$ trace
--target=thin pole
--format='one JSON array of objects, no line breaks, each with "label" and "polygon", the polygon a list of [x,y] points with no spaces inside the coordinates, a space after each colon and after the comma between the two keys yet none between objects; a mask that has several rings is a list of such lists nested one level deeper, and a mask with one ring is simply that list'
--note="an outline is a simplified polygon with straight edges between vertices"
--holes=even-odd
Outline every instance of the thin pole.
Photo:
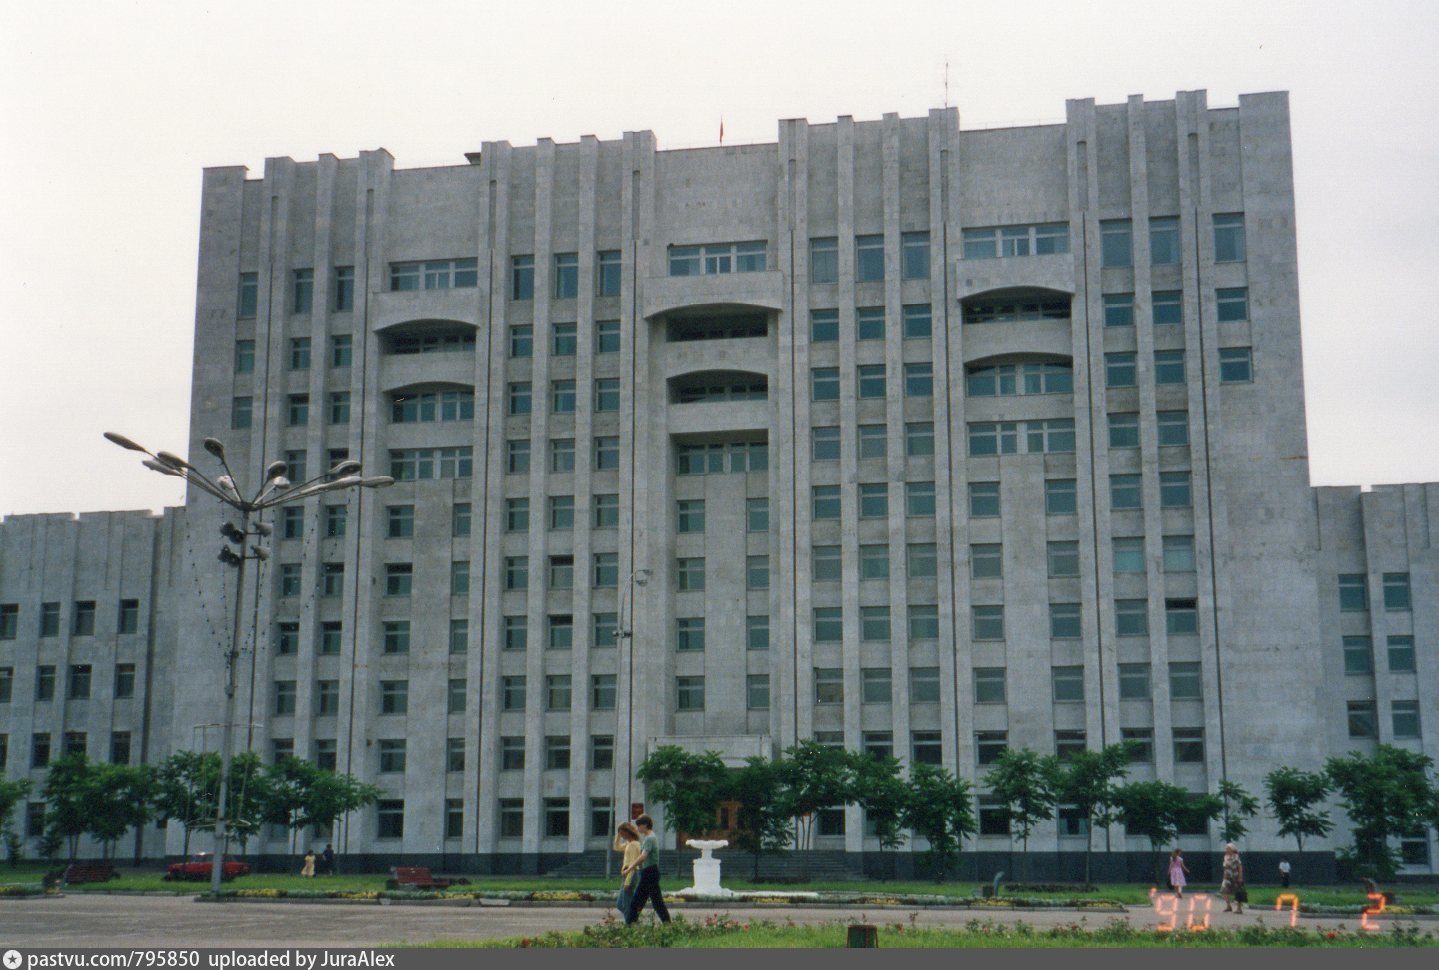
[{"label": "thin pole", "polygon": [[242,519],[240,529],[243,536],[237,569],[237,588],[230,646],[226,655],[225,674],[225,719],[221,726],[221,763],[216,820],[214,834],[215,849],[213,854],[210,892],[213,897],[218,897],[223,873],[223,852],[227,842],[226,802],[228,795],[228,776],[233,758],[236,683],[235,678],[241,632],[242,610],[247,555],[243,543],[249,539],[249,508],[241,508]]}]

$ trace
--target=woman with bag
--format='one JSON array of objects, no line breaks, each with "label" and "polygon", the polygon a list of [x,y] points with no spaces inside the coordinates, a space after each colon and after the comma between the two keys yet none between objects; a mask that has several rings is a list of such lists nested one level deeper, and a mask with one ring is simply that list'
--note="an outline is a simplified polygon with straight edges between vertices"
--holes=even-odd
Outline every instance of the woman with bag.
[{"label": "woman with bag", "polygon": [[635,866],[641,851],[638,831],[631,822],[626,821],[621,823],[618,827],[613,849],[623,853],[621,872],[622,876],[622,886],[617,896],[616,907],[622,914],[627,914],[637,881]]},{"label": "woman with bag", "polygon": [[1242,861],[1233,842],[1228,842],[1226,846],[1222,864],[1222,878],[1220,894],[1226,901],[1226,912],[1243,913],[1243,903],[1248,901],[1247,891],[1244,886]]}]

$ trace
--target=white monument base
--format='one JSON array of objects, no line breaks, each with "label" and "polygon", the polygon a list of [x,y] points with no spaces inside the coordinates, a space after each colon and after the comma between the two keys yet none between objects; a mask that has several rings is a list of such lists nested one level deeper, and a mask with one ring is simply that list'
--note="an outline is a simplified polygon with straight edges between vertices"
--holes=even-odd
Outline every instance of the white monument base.
[{"label": "white monument base", "polygon": [[721,861],[712,857],[711,851],[728,846],[727,840],[688,840],[686,844],[701,851],[701,857],[693,862],[693,885],[677,891],[674,895],[695,895],[715,897],[729,897],[737,895],[733,891],[723,888],[720,884]]}]

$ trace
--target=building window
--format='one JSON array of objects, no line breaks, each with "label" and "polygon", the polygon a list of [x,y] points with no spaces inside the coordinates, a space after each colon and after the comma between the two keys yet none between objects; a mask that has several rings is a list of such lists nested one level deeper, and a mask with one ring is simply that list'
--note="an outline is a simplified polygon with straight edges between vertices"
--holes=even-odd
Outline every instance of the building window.
[{"label": "building window", "polygon": [[910,693],[909,700],[911,704],[924,703],[938,703],[940,699],[940,676],[938,667],[912,667],[910,671]]},{"label": "building window", "polygon": [[408,680],[381,680],[380,685],[380,714],[406,714],[408,707]]},{"label": "building window", "polygon": [[402,450],[393,448],[390,452],[390,475],[398,481],[407,481],[437,479],[469,479],[472,475],[473,462],[471,446]]},{"label": "building window", "polygon": [[409,563],[386,563],[385,568],[385,595],[390,596],[406,597],[411,595],[413,582],[413,565]]},{"label": "building window", "polygon": [[613,493],[596,494],[593,498],[594,524],[594,529],[609,529],[618,527],[619,519],[619,508],[618,495]]},{"label": "building window", "polygon": [[932,332],[932,315],[931,308],[928,304],[904,305],[902,311],[902,335],[904,339],[930,339]]},{"label": "building window", "polygon": [[1060,540],[1047,542],[1047,553],[1048,575],[1052,578],[1079,576],[1079,555],[1078,542],[1070,540]]},{"label": "building window", "polygon": [[1166,632],[1172,635],[1198,634],[1197,600],[1190,598],[1167,598],[1165,602]]},{"label": "building window", "polygon": [[421,262],[395,263],[391,265],[390,290],[402,291],[417,290],[423,285],[424,290],[433,290],[455,288],[475,288],[478,282],[477,259],[472,257],[446,260],[434,260]]},{"label": "building window", "polygon": [[748,498],[746,502],[746,531],[750,533],[764,533],[769,531],[769,503],[768,498]]},{"label": "building window", "polygon": [[855,239],[855,277],[857,282],[878,281],[884,279],[884,239],[882,235],[857,235]]},{"label": "building window", "polygon": [[1201,700],[1203,696],[1201,665],[1197,662],[1171,662],[1169,666],[1170,700]]},{"label": "building window", "polygon": [[1214,257],[1216,262],[1225,262],[1242,261],[1246,259],[1244,213],[1216,213],[1213,217],[1214,241]]},{"label": "building window", "polygon": [[546,702],[546,710],[551,712],[570,711],[572,701],[571,675],[567,674],[554,674],[545,676]]},{"label": "building window", "polygon": [[1069,249],[1068,225],[1063,222],[1028,226],[1022,225],[965,229],[962,234],[963,259],[978,259],[1067,253]]},{"label": "building window", "polygon": [[972,366],[966,370],[966,395],[973,397],[1000,397],[1071,393],[1073,388],[1072,367],[1067,364],[1037,362],[1033,363]]},{"label": "building window", "polygon": [[1172,732],[1174,755],[1174,763],[1179,764],[1202,764],[1205,760],[1204,737],[1204,728],[1187,728],[1175,727]]},{"label": "building window", "polygon": [[1119,700],[1149,701],[1152,697],[1151,680],[1151,665],[1147,663],[1120,663],[1118,667],[1119,683]]},{"label": "building window", "polygon": [[929,363],[905,363],[904,368],[904,379],[905,397],[910,398],[933,397],[933,366]]},{"label": "building window", "polygon": [[812,486],[812,518],[817,520],[840,519],[841,505],[840,487],[836,485],[830,486]]},{"label": "building window", "polygon": [[1139,448],[1139,430],[1138,415],[1134,413],[1110,413],[1108,417],[1108,435],[1109,447],[1113,449]]},{"label": "building window", "polygon": [[907,280],[927,280],[930,275],[930,236],[927,232],[909,232],[901,234],[901,278]]},{"label": "building window", "polygon": [[856,309],[856,340],[861,341],[883,341],[885,332],[885,316],[883,307],[862,307]]},{"label": "building window", "polygon": [[253,373],[255,358],[255,341],[251,339],[236,340],[234,360],[234,370],[237,375]]},{"label": "building window", "polygon": [[1105,383],[1107,388],[1134,387],[1137,382],[1136,352],[1116,352],[1104,354],[1106,376]]},{"label": "building window", "polygon": [[769,589],[769,555],[753,555],[747,557],[746,568],[746,588],[751,591]]},{"label": "building window", "polygon": [[935,487],[934,482],[910,482],[906,484],[906,516],[914,518],[931,518],[935,516],[936,510]]},{"label": "building window", "polygon": [[1132,229],[1130,220],[1109,220],[1100,222],[1101,246],[1101,262],[1103,267],[1124,267],[1132,265]]},{"label": "building window", "polygon": [[249,429],[252,425],[252,398],[248,396],[236,396],[232,400],[231,429],[236,430],[242,430]]},{"label": "building window", "polygon": [[568,736],[553,735],[545,737],[545,770],[567,770],[570,766],[570,740]]},{"label": "building window", "polygon": [[[296,269],[291,278],[294,285],[294,300],[291,305],[291,309],[298,314],[307,314],[315,301],[315,269]],[[309,348],[305,348],[308,358]],[[308,359],[304,366],[309,367]]]},{"label": "building window", "polygon": [[836,545],[821,545],[813,547],[812,553],[812,562],[811,581],[816,582],[839,581],[842,577],[842,571],[840,547]]},{"label": "building window", "polygon": [[556,253],[554,257],[554,298],[559,299],[572,299],[577,297],[579,269],[577,253]]},{"label": "building window", "polygon": [[1076,754],[1084,752],[1087,747],[1087,739],[1086,732],[1082,730],[1058,730],[1054,732],[1056,757],[1062,762],[1067,761]]},{"label": "building window", "polygon": [[1394,673],[1412,673],[1416,671],[1415,661],[1414,638],[1409,635],[1396,635],[1387,637],[1387,653],[1388,669]]},{"label": "building window", "polygon": [[1162,508],[1189,508],[1192,504],[1191,474],[1185,470],[1178,472],[1160,472],[1160,503]]},{"label": "building window", "polygon": [[511,300],[533,300],[535,269],[533,255],[526,254],[511,256]]},{"label": "building window", "polygon": [[1193,535],[1167,535],[1162,538],[1164,571],[1171,573],[1194,573],[1196,568],[1196,556]]},{"label": "building window", "polygon": [[[136,667],[134,663],[117,663],[115,667],[114,682],[114,698],[118,700],[134,698]],[[2,691],[0,695],[0,700],[8,700],[8,691]]]},{"label": "building window", "polygon": [[596,288],[597,296],[620,296],[622,275],[622,252],[617,251],[601,251],[597,253]]},{"label": "building window", "polygon": [[1154,372],[1156,385],[1176,385],[1185,383],[1186,378],[1185,363],[1185,352],[1181,350],[1155,351],[1154,360]]},{"label": "building window", "polygon": [[699,652],[705,650],[705,622],[703,617],[681,617],[676,619],[676,649],[681,652],[692,651]]},{"label": "building window", "polygon": [[994,764],[1007,749],[1007,731],[980,731],[975,734],[977,763],[981,765]]},{"label": "building window", "polygon": [[1130,293],[1103,294],[1103,304],[1104,326],[1109,327],[1134,327],[1134,295]]},{"label": "building window", "polygon": [[888,483],[868,483],[859,485],[858,489],[859,497],[859,510],[861,518],[885,518],[888,513]]},{"label": "building window", "polygon": [[309,370],[311,362],[311,340],[306,336],[289,340],[289,358],[288,365],[290,370]]},{"label": "building window", "polygon": [[411,504],[400,506],[387,506],[386,533],[387,538],[411,538],[414,533],[414,508]]},{"label": "building window", "polygon": [[1006,703],[1006,669],[1002,667],[974,667],[973,672],[974,698],[976,704],[989,703]]},{"label": "building window", "polygon": [[1116,575],[1128,573],[1133,574],[1143,574],[1146,570],[1144,543],[1143,537],[1117,537],[1112,539],[1113,570]]},{"label": "building window", "polygon": [[1180,235],[1180,226],[1178,217],[1155,217],[1150,219],[1150,248],[1152,265],[1171,265],[1178,264],[1181,258]]},{"label": "building window", "polygon": [[90,664],[73,664],[69,666],[67,682],[67,697],[73,700],[88,699],[90,695],[92,668]]},{"label": "building window", "polygon": [[934,434],[932,422],[913,422],[905,424],[906,457],[925,457],[934,455]]},{"label": "building window", "polygon": [[677,559],[676,586],[677,591],[702,591],[705,587],[705,561],[703,557],[683,557]]},{"label": "building window", "polygon": [[576,381],[567,379],[551,381],[551,414],[570,414],[575,413],[577,404],[576,387]]},{"label": "building window", "polygon": [[521,736],[503,736],[500,740],[500,770],[523,770],[525,766],[525,739]]},{"label": "building window", "polygon": [[563,590],[572,589],[574,585],[574,557],[570,555],[557,555],[549,557],[547,588],[553,590]]},{"label": "building window", "polygon": [[1148,636],[1147,603],[1145,599],[1115,599],[1116,631],[1117,636]]},{"label": "building window", "polygon": [[1057,666],[1052,668],[1052,693],[1054,702],[1083,702],[1085,698],[1083,666]]},{"label": "building window", "polygon": [[1377,738],[1377,718],[1375,701],[1348,701],[1347,706],[1348,737],[1357,739],[1364,738],[1368,739]]},{"label": "building window", "polygon": [[614,737],[597,735],[591,737],[591,746],[590,766],[592,770],[609,770],[613,768],[614,758]]},{"label": "building window", "polygon": [[470,561],[452,561],[451,567],[451,596],[462,596],[469,594],[470,576]]},{"label": "building window", "polygon": [[751,615],[746,617],[746,650],[769,650],[769,615]]},{"label": "building window", "polygon": [[696,712],[705,710],[704,676],[678,676],[676,680],[676,710],[682,712]]},{"label": "building window", "polygon": [[352,335],[335,335],[330,338],[330,366],[334,368],[349,368],[352,364],[353,340]]},{"label": "building window", "polygon": [[338,266],[333,269],[334,277],[334,290],[333,309],[337,312],[345,312],[353,310],[354,300],[355,275],[353,266]]},{"label": "building window", "polygon": [[1418,700],[1396,700],[1392,702],[1391,715],[1393,737],[1397,739],[1414,739],[1420,737],[1420,718]]},{"label": "building window", "polygon": [[60,604],[56,602],[45,602],[41,604],[39,634],[41,638],[55,637],[59,636],[60,626]]},{"label": "building window", "polygon": [[1154,291],[1151,295],[1152,321],[1155,326],[1174,325],[1183,325],[1183,307],[1181,291]]},{"label": "building window", "polygon": [[970,548],[971,572],[971,578],[976,579],[999,578],[1002,574],[1002,552],[1000,544],[986,544],[972,544]]},{"label": "building window", "polygon": [[378,839],[402,839],[404,832],[404,801],[400,799],[382,799],[376,803],[376,818],[377,822],[376,835]]},{"label": "building window", "polygon": [[258,274],[253,272],[244,272],[240,274],[237,307],[237,317],[241,319],[253,318],[257,316],[258,296]]},{"label": "building window", "polygon": [[935,543],[909,543],[907,547],[907,571],[909,579],[932,579],[937,577],[937,548]]},{"label": "building window", "polygon": [[1411,609],[1410,585],[1410,575],[1407,571],[1382,574],[1382,584],[1384,605],[1386,610],[1407,611]]},{"label": "building window", "polygon": [[1188,418],[1187,411],[1161,411],[1156,414],[1157,436],[1159,447],[1176,446],[1187,446],[1189,442],[1188,431]]},{"label": "building window", "polygon": [[533,325],[512,325],[509,329],[509,356],[514,359],[530,358],[533,354]]},{"label": "building window", "polygon": [[74,612],[72,618],[72,635],[79,636],[89,636],[94,634],[96,605],[94,601],[76,601],[74,605]]},{"label": "building window", "polygon": [[870,642],[889,642],[891,633],[890,610],[889,606],[862,606],[860,610],[861,618],[861,639]]},{"label": "building window", "polygon": [[824,668],[816,667],[813,671],[815,694],[815,704],[838,704],[843,702],[844,695],[843,672],[842,668]]},{"label": "building window", "polygon": [[1368,609],[1366,579],[1365,574],[1340,574],[1338,578],[1339,596],[1339,607],[1341,611],[1360,611]]},{"label": "building window", "polygon": [[973,638],[977,640],[1004,640],[1004,606],[972,606],[970,610],[970,618],[973,625]]},{"label": "building window", "polygon": [[813,638],[815,642],[839,642],[842,637],[842,609],[837,607],[815,607],[813,611]]},{"label": "building window", "polygon": [[810,239],[810,279],[812,283],[820,284],[835,283],[838,279],[838,240],[834,236]]},{"label": "building window", "polygon": [[616,705],[617,691],[617,679],[615,674],[599,674],[591,676],[591,710],[614,710]]},{"label": "building window", "polygon": [[1081,617],[1081,605],[1077,603],[1050,603],[1050,634],[1052,639],[1078,639],[1082,636]]},{"label": "building window", "polygon": [[892,670],[888,667],[878,667],[876,668],[862,668],[861,673],[861,702],[867,704],[892,704]]},{"label": "building window", "polygon": [[938,606],[931,604],[911,604],[908,608],[908,635],[911,642],[937,640],[939,635]]},{"label": "building window", "polygon": [[753,711],[768,711],[770,704],[769,674],[747,674],[746,679],[746,709]]},{"label": "building window", "polygon": [[838,426],[812,427],[812,460],[817,462],[822,461],[839,461],[841,452],[840,433]]},{"label": "building window", "polygon": [[31,769],[45,768],[49,763],[51,751],[51,736],[47,733],[33,733],[32,738]]},{"label": "building window", "polygon": [[[1242,321],[1249,319],[1248,297],[1247,288],[1243,287],[1236,288],[1217,288],[1216,293],[1216,314],[1219,322]],[[1223,360],[1224,353],[1221,349],[1221,364]],[[1221,380],[1223,380],[1223,370],[1221,366]]]},{"label": "building window", "polygon": [[736,272],[761,272],[767,268],[767,244],[763,242],[709,244],[702,246],[671,246],[669,252],[669,276],[690,276],[724,274]]},{"label": "building window", "polygon": [[409,653],[410,643],[410,622],[406,620],[391,620],[382,622],[382,651],[388,655],[401,655]]},{"label": "building window", "polygon": [[308,422],[309,394],[292,394],[288,396],[286,416],[287,425],[293,427],[305,426]]},{"label": "building window", "polygon": [[297,654],[299,641],[299,624],[295,622],[278,622],[276,626],[276,654],[286,656]]}]

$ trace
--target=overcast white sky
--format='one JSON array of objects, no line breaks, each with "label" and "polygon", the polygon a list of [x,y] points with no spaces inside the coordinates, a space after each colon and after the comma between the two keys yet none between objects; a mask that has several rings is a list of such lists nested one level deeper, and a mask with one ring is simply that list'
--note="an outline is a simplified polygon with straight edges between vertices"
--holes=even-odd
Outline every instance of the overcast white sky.
[{"label": "overcast white sky", "polygon": [[1433,289],[1439,264],[1439,3],[1409,2],[1050,2],[827,2],[619,3],[270,0],[0,2],[0,514],[160,507],[181,501],[181,489],[101,439],[102,430],[119,430],[157,450],[185,451],[187,431],[201,168],[244,163],[257,177],[269,155],[305,160],[386,147],[401,168],[457,164],[489,138],[523,144],[652,129],[661,148],[713,144],[723,116],[727,142],[774,141],[778,118],[922,116],[949,96],[966,128],[1063,120],[1065,99],[1171,98],[1177,90],[1207,89],[1210,106],[1232,106],[1240,93],[1284,89],[1291,93],[1311,475],[1315,485],[1439,481],[1438,328]]}]

